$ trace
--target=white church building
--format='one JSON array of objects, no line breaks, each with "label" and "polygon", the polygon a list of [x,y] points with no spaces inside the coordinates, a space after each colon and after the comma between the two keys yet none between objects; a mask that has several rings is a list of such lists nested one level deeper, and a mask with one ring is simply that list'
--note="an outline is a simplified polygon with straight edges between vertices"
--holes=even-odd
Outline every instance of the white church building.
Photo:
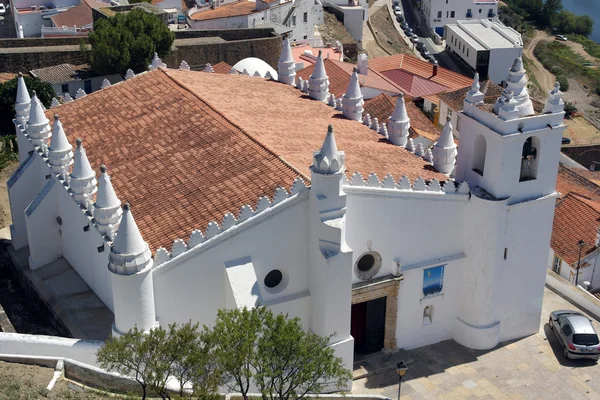
[{"label": "white church building", "polygon": [[113,334],[119,335],[135,326],[144,330],[190,320],[211,325],[219,308],[263,306],[301,319],[304,327],[322,335],[334,334],[331,344],[351,369],[354,354],[417,347],[450,339],[470,348],[485,349],[538,331],[556,195],[555,186],[564,122],[562,92],[551,91],[541,114],[534,111],[526,89],[527,75],[518,58],[507,87],[495,105],[484,105],[477,78],[465,99],[459,148],[453,139],[451,122],[446,124],[434,148],[425,150],[408,139],[410,122],[402,95],[391,118],[380,126],[365,126],[362,95],[356,70],[344,95],[338,99],[328,93],[329,80],[321,56],[310,79],[297,81],[289,43],[284,39],[277,80],[252,76],[189,71],[185,65],[171,70],[155,58],[150,71],[135,76],[128,72],[127,80],[47,110],[19,77],[15,119],[21,163],[8,183],[12,215],[12,244],[16,250],[28,248],[30,269],[37,269],[63,257],[114,314]]}]

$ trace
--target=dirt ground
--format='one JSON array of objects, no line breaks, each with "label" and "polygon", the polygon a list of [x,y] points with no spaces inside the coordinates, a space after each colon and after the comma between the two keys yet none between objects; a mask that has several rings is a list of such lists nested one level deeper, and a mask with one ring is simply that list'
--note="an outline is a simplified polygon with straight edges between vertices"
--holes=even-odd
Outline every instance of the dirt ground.
[{"label": "dirt ground", "polygon": [[109,398],[118,400],[131,399],[140,399],[138,397],[114,396],[81,387],[67,380],[61,379],[58,381],[52,391],[48,392],[46,388],[53,376],[54,370],[50,368],[32,365],[11,363],[0,361],[0,400],[40,399],[61,400],[97,400]]},{"label": "dirt ground", "polygon": [[576,117],[569,120],[566,120],[567,128],[563,136],[571,139],[571,145],[582,145],[587,144],[600,143],[600,130],[584,118],[582,117]]},{"label": "dirt ground", "polygon": [[582,44],[569,40],[567,41],[561,43],[563,43],[569,47],[577,54],[578,54],[585,58],[587,61],[591,62],[596,65],[598,64],[598,59],[597,59],[586,52]]},{"label": "dirt ground", "polygon": [[530,75],[531,73],[535,74],[536,80],[540,85],[542,90],[546,92],[552,89],[556,80],[555,76],[542,65],[533,54],[533,50],[538,42],[541,40],[550,40],[549,36],[543,31],[536,31],[534,36],[523,51],[524,56],[528,58],[535,67],[535,71],[528,71]]},{"label": "dirt ground", "polygon": [[7,227],[10,225],[12,221],[10,213],[10,207],[9,202],[6,182],[11,175],[17,167],[19,163],[15,162],[15,163],[9,165],[0,172],[0,229]]},{"label": "dirt ground", "polygon": [[383,6],[371,16],[370,20],[378,40],[384,48],[392,54],[412,54],[411,50],[407,46],[402,37],[394,25],[389,12],[388,5]]},{"label": "dirt ground", "polygon": [[[569,128],[564,136],[571,138],[576,143],[581,144],[600,143],[600,137],[597,133],[600,122],[600,98],[589,89],[585,87],[574,79],[569,79],[569,90],[565,92],[563,98],[565,102],[571,102],[578,108],[578,112],[583,113],[589,121],[573,122],[574,120],[568,121],[579,129]],[[529,69],[528,74],[536,80],[541,88],[544,96],[540,100],[545,100],[546,93],[553,88],[556,79],[554,75],[546,69],[537,59],[532,52],[536,44],[541,40],[546,40],[550,41],[555,39],[543,31],[536,30],[534,36],[525,48],[523,52],[524,56],[529,60]],[[582,55],[585,59],[598,65],[600,61],[593,57],[586,52],[581,44],[570,41],[562,42],[567,45],[576,53]]]},{"label": "dirt ground", "polygon": [[324,24],[319,26],[318,28],[324,42],[332,42],[338,39],[342,44],[347,43],[354,43],[355,41],[352,37],[347,31],[342,23],[338,21],[334,14],[324,11]]}]

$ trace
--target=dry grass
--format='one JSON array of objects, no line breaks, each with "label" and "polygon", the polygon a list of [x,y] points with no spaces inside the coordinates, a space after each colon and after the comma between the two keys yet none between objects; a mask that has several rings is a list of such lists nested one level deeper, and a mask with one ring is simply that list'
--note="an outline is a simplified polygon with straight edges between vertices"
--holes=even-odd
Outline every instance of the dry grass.
[{"label": "dry grass", "polygon": [[410,54],[412,53],[409,47],[407,46],[402,37],[395,27],[388,10],[389,5],[387,5],[376,12],[370,19],[373,28],[379,42],[383,48],[393,54]]},{"label": "dry grass", "polygon": [[119,395],[115,396],[110,394],[100,392],[89,389],[85,389],[66,380],[60,380],[50,392],[45,389],[52,378],[54,369],[32,365],[9,363],[0,361],[0,399],[5,400],[30,400],[39,399],[62,400],[99,400],[109,398],[117,400],[134,399],[139,399],[139,397],[128,397]]}]

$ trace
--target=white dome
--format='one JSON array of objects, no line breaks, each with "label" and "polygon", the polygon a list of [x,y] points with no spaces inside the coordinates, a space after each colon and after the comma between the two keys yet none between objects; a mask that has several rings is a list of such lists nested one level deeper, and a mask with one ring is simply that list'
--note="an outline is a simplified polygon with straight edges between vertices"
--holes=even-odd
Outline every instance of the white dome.
[{"label": "white dome", "polygon": [[272,78],[276,80],[278,79],[278,75],[276,70],[274,69],[264,61],[258,58],[250,57],[242,60],[237,63],[232,67],[240,73],[242,73],[245,68],[250,76],[254,75],[257,70],[263,78],[265,76],[268,70],[271,74]]}]

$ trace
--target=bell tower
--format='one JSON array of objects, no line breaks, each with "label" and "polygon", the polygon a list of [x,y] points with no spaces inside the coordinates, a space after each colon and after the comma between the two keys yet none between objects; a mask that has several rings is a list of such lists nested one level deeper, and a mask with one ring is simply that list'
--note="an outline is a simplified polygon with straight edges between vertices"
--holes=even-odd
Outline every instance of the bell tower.
[{"label": "bell tower", "polygon": [[[554,193],[562,135],[567,125],[563,124],[564,112],[564,104],[561,98],[563,94],[556,88],[550,92],[544,110],[536,112],[521,106],[532,102],[528,99],[523,99],[523,91],[518,97],[512,90],[502,94],[490,112],[479,94],[479,85],[474,85],[466,97],[461,120],[461,133],[456,174],[457,181],[466,180],[471,187],[479,186],[498,199],[511,197],[511,202],[539,197]],[[468,132],[463,137],[463,131]]]}]

